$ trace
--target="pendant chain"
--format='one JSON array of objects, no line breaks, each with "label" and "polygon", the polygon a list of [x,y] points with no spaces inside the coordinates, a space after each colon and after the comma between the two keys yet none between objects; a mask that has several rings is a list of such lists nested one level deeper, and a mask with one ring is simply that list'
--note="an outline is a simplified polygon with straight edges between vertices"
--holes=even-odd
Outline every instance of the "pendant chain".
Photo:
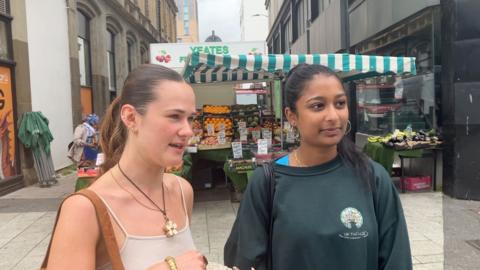
[{"label": "pendant chain", "polygon": [[[122,169],[119,163],[117,165],[119,169],[122,174],[138,191],[156,207],[164,216],[165,220],[168,220],[166,209],[164,185],[162,181],[162,196],[164,209],[163,209],[159,206],[143,191],[139,188],[137,184],[135,184],[133,180],[129,178],[126,174]],[[148,209],[153,209],[149,207],[148,207]],[[145,206],[143,203],[141,204],[144,206]]]}]

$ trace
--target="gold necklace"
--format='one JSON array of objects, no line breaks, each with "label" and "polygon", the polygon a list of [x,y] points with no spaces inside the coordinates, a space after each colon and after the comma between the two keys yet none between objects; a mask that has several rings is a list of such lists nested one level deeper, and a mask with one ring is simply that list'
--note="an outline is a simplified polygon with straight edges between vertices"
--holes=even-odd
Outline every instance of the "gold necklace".
[{"label": "gold necklace", "polygon": [[298,150],[298,149],[294,151],[294,157],[296,161],[297,165],[300,165],[300,167],[306,167],[306,165],[301,162],[300,161],[297,154]]},{"label": "gold necklace", "polygon": [[132,179],[130,179],[122,169],[119,163],[118,162],[117,166],[124,177],[146,198],[163,214],[165,222],[163,229],[167,237],[172,237],[174,236],[179,232],[175,229],[177,229],[177,224],[174,222],[167,216],[165,198],[164,185],[162,181],[162,193],[163,205],[164,209],[160,208],[145,192],[138,187]]}]

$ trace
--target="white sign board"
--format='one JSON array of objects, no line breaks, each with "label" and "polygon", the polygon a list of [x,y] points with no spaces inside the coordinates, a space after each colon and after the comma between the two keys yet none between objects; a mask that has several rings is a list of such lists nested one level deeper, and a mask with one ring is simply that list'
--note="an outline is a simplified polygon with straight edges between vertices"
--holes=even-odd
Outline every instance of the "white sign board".
[{"label": "white sign board", "polygon": [[263,128],[262,131],[262,138],[267,140],[268,144],[268,147],[270,147],[272,143],[272,132],[271,130],[267,128]]},{"label": "white sign board", "polygon": [[232,142],[232,146],[233,156],[235,159],[239,159],[243,157],[242,147],[242,143],[240,142]]},{"label": "white sign board", "polygon": [[258,140],[258,154],[263,155],[269,154],[268,153],[268,141],[265,139],[262,139]]},{"label": "white sign board", "polygon": [[248,130],[245,128],[240,128],[239,131],[240,137],[240,141],[245,142],[248,140]]},{"label": "white sign board", "polygon": [[207,124],[207,134],[210,136],[214,135],[214,125],[212,124]]},{"label": "white sign board", "polygon": [[218,134],[218,143],[220,144],[224,144],[226,143],[225,130],[220,130]]},{"label": "white sign board", "polygon": [[163,65],[179,72],[182,70],[185,64],[187,56],[191,53],[196,52],[212,54],[229,54],[233,55],[244,54],[249,55],[262,54],[266,55],[266,45],[265,41],[255,41],[251,42],[219,42],[197,43],[158,43],[150,44],[150,63]]}]

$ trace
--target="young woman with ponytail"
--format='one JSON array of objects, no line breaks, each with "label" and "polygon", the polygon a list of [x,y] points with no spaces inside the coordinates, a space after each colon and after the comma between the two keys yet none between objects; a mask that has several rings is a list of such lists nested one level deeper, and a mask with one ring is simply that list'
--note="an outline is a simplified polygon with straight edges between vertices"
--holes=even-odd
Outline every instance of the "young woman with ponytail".
[{"label": "young woman with ponytail", "polygon": [[[183,153],[192,134],[191,122],[195,112],[195,97],[192,89],[179,74],[168,68],[156,65],[142,65],[130,73],[125,82],[121,93],[109,107],[101,123],[100,142],[106,159],[101,168],[102,175],[87,189],[97,195],[106,206],[109,218],[113,227],[114,237],[120,248],[121,265],[126,269],[141,269],[158,270],[187,269],[191,270],[206,269],[206,259],[195,248],[189,226],[193,203],[193,190],[186,180],[163,172],[166,167],[177,165],[182,162]],[[47,269],[113,269],[105,243],[101,241],[102,233],[94,206],[90,200],[81,195],[73,195],[66,199],[62,206],[50,248]]]},{"label": "young woman with ponytail", "polygon": [[[365,155],[358,151],[346,135],[350,130],[347,94],[338,75],[324,66],[301,64],[290,71],[284,87],[287,106],[285,113],[290,124],[298,129],[300,136],[300,146],[290,154],[276,161],[273,165],[274,178],[268,177],[261,167],[255,171],[242,198],[235,223],[225,248],[225,265],[236,266],[243,270],[253,267],[258,270],[271,269],[280,270],[299,269],[386,270],[411,270],[412,264],[407,229],[399,197],[389,175],[381,165],[368,159]],[[275,187],[272,194],[270,183]]]}]

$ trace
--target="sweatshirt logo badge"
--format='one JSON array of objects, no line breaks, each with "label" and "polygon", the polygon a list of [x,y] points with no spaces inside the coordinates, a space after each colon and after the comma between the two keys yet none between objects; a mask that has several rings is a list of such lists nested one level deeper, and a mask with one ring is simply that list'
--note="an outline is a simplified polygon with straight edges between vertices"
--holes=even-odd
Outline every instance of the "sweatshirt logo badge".
[{"label": "sweatshirt logo badge", "polygon": [[360,211],[352,207],[348,207],[343,210],[340,215],[340,219],[344,226],[349,230],[346,232],[339,234],[341,238],[354,240],[368,237],[368,231],[365,230],[361,231],[360,230],[363,225],[364,221],[363,217]]},{"label": "sweatshirt logo badge", "polygon": [[348,207],[341,212],[340,218],[342,222],[348,229],[352,229],[353,227],[360,228],[362,227],[363,223],[363,217],[360,212],[356,209],[351,207]]}]

